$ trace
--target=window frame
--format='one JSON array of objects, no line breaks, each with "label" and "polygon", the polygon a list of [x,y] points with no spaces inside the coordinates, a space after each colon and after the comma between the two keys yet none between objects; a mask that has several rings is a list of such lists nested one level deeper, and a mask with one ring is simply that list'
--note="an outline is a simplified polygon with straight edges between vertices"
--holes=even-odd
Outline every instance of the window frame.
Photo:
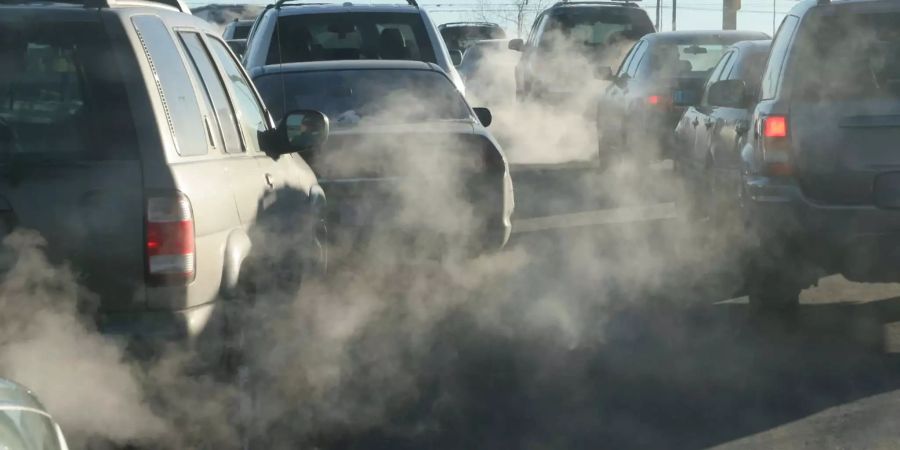
[{"label": "window frame", "polygon": [[[798,16],[788,15],[782,22],[777,33],[773,39],[766,68],[763,73],[760,85],[760,99],[765,100],[770,100],[775,98],[780,94],[789,54],[794,40],[797,34],[801,20]],[[776,46],[784,41],[783,49]],[[786,28],[790,25],[791,29]]]}]

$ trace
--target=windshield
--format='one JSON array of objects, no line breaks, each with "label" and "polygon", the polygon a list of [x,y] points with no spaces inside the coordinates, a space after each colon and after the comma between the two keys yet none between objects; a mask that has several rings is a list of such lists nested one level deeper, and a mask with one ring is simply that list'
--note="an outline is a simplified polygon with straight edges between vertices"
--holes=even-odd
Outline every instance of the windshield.
[{"label": "windshield", "polygon": [[267,64],[314,61],[381,59],[436,62],[434,51],[420,15],[412,13],[332,13],[283,16],[279,18],[275,36],[272,42],[267,60]]},{"label": "windshield", "polygon": [[[450,81],[440,73],[422,70],[344,70],[265,75],[254,81],[277,121],[285,110],[312,109],[325,113],[336,126],[354,125],[363,121],[379,123],[411,123],[438,120],[470,120],[470,112],[462,97]],[[286,97],[283,92],[289,93]]]},{"label": "windshield", "polygon": [[549,18],[541,36],[540,47],[547,50],[554,50],[561,46],[574,45],[581,45],[585,47],[604,47],[624,41],[636,41],[646,34],[653,32],[653,27],[643,10],[616,8],[572,8],[554,14]]},{"label": "windshield", "polygon": [[11,156],[45,158],[116,159],[133,157],[135,149],[130,110],[114,56],[98,23],[42,23],[0,20],[0,162]]},{"label": "windshield", "polygon": [[853,99],[900,98],[900,12],[876,14],[845,14],[810,17],[811,21],[799,37],[796,61],[810,61],[817,65],[817,76],[796,77],[797,94],[804,99],[833,99],[848,100]]}]

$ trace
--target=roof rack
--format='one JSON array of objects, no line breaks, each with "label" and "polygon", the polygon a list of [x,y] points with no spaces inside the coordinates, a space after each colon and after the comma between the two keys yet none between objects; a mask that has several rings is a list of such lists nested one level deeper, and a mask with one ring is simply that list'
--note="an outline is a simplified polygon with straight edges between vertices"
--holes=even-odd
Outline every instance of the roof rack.
[{"label": "roof rack", "polygon": [[[307,2],[300,0],[278,0],[273,5],[269,5],[266,9],[270,7],[279,8],[286,4],[292,4],[296,6],[313,5],[330,5],[332,4],[337,5],[338,3]],[[417,8],[420,7],[419,6],[416,0],[405,0],[408,4]],[[345,5],[350,2],[348,2],[341,3]]]},{"label": "roof rack", "polygon": [[84,0],[83,3],[86,8],[106,8],[126,6],[163,6],[175,9],[183,13],[191,14],[190,10],[182,0]]}]

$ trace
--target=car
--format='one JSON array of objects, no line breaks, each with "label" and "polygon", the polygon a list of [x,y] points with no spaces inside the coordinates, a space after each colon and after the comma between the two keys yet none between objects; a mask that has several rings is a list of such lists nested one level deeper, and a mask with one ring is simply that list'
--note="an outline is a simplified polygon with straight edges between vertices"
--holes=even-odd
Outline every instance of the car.
[{"label": "car", "polygon": [[[398,233],[402,241],[419,242],[413,236],[435,237],[472,254],[501,248],[509,238],[514,199],[508,163],[500,145],[485,128],[491,121],[490,111],[483,108],[471,108],[443,70],[435,64],[415,61],[389,61],[367,60],[276,64],[255,69],[251,72],[254,81],[276,118],[284,111],[302,107],[321,111],[331,118],[331,132],[327,143],[309,159],[329,197],[329,236],[348,236],[346,243],[364,242],[371,230],[380,236]],[[423,249],[442,248],[426,240]],[[335,241],[335,254],[340,253],[344,243]]]},{"label": "car", "polygon": [[452,51],[457,50],[464,54],[471,45],[479,41],[488,40],[506,39],[506,34],[502,27],[495,23],[485,22],[453,22],[441,24],[438,28],[448,50]]},{"label": "car", "polygon": [[645,10],[630,2],[612,2],[608,1],[586,2],[558,2],[540,13],[536,18],[526,41],[514,39],[508,43],[510,49],[522,52],[520,61],[515,68],[516,94],[520,101],[534,100],[549,103],[565,103],[585,97],[584,86],[592,81],[597,66],[616,66],[634,42],[655,30]]},{"label": "car", "polygon": [[[686,186],[684,206],[688,215],[694,218],[716,219],[712,223],[721,224],[726,219],[733,219],[737,214],[736,202],[728,202],[739,190],[741,178],[741,151],[748,137],[751,115],[757,99],[763,72],[771,44],[771,39],[740,42],[728,48],[709,76],[700,101],[697,105],[688,107],[675,129],[676,152],[674,156],[676,173]],[[737,98],[728,95],[736,92],[740,94]]]},{"label": "car", "polygon": [[[750,303],[754,308],[769,311],[796,311],[801,290],[815,283],[822,275],[839,273],[851,281],[868,282],[900,281],[897,268],[900,238],[900,155],[895,149],[900,136],[900,59],[895,49],[900,45],[900,3],[886,0],[829,1],[821,0],[800,2],[787,14],[774,38],[751,123],[750,137],[742,150],[742,178],[739,196],[743,219],[755,244],[749,249],[752,263],[747,276]],[[725,96],[739,95],[743,88],[737,83]]]},{"label": "car", "polygon": [[407,4],[373,4],[357,5],[347,2],[340,4],[291,4],[291,0],[281,0],[267,7],[258,18],[247,44],[246,52],[243,59],[245,67],[251,70],[269,65],[299,62],[345,60],[407,60],[434,63],[446,72],[460,92],[465,93],[465,88],[441,36],[428,14],[412,0]]},{"label": "car", "polygon": [[59,426],[34,394],[26,388],[8,379],[0,378],[0,448],[13,449],[68,450],[67,442]]},{"label": "car", "polygon": [[243,20],[235,19],[227,25],[222,36],[225,41],[234,40],[247,39],[254,22],[253,20]]},{"label": "car", "polygon": [[467,98],[473,103],[489,106],[499,106],[511,103],[515,100],[515,87],[513,78],[508,74],[508,70],[517,63],[518,54],[508,49],[508,39],[490,39],[472,43],[465,52],[462,62],[457,68],[467,88]]},{"label": "car", "polygon": [[[71,267],[85,293],[83,298],[102,332],[134,342],[135,355],[156,350],[165,342],[177,342],[206,353],[224,342],[226,298],[234,298],[251,279],[249,272],[272,273],[270,263],[279,263],[270,241],[297,242],[296,251],[308,265],[288,266],[298,260],[285,261],[283,267],[315,269],[321,253],[317,241],[321,235],[318,211],[325,198],[313,172],[297,152],[310,149],[327,135],[327,124],[320,112],[292,111],[277,128],[248,77],[215,28],[190,14],[180,2],[122,2],[89,0],[85,3],[12,1],[0,4],[0,212],[6,233],[13,229],[30,229],[42,235],[50,262]],[[288,140],[288,122],[302,118],[309,122],[307,141]],[[278,233],[279,222],[290,222],[290,232]]]},{"label": "car", "polygon": [[706,80],[717,63],[729,47],[739,41],[770,38],[765,33],[749,31],[674,31],[649,34],[635,43],[613,76],[608,68],[599,69],[598,77],[611,81],[597,104],[596,119],[599,159],[602,166],[607,167],[616,160],[627,159],[646,161],[671,158],[674,145],[674,131],[687,106],[697,103]]}]

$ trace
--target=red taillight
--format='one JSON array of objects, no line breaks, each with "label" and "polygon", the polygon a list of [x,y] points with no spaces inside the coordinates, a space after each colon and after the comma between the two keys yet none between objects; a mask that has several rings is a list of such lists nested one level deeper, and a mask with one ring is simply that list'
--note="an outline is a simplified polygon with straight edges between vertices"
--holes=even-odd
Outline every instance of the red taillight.
[{"label": "red taillight", "polygon": [[791,145],[789,137],[788,117],[783,115],[772,115],[762,118],[763,160],[766,163],[767,171],[770,175],[781,176],[788,176],[794,173],[791,157]]},{"label": "red taillight", "polygon": [[194,226],[191,206],[187,197],[180,193],[169,196],[155,196],[147,199],[145,244],[147,260],[147,270],[151,280],[159,282],[183,282],[193,280],[195,272],[195,255]]},{"label": "red taillight", "polygon": [[774,115],[773,116],[769,116],[764,119],[763,134],[765,138],[786,138],[788,133],[787,122],[787,116]]},{"label": "red taillight", "polygon": [[653,105],[657,105],[661,103],[661,96],[657,95],[652,95],[648,97],[648,104]]}]

